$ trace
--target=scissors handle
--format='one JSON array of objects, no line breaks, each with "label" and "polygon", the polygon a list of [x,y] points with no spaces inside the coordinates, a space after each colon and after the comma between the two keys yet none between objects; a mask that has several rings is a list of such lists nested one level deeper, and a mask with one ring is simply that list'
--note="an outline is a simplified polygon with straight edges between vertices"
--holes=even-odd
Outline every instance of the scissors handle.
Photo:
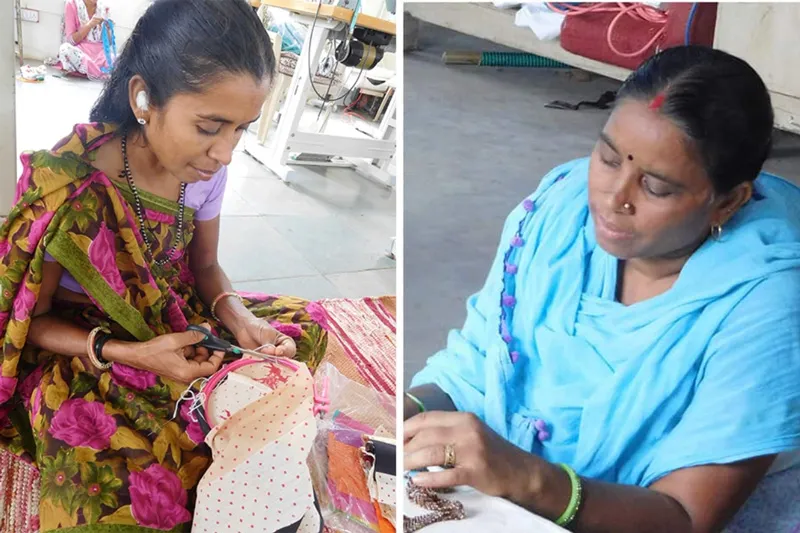
[{"label": "scissors handle", "polygon": [[196,325],[189,325],[186,331],[193,331],[201,333],[205,335],[204,339],[200,341],[197,345],[204,347],[212,351],[219,351],[241,355],[241,350],[233,344],[214,335],[207,329]]}]

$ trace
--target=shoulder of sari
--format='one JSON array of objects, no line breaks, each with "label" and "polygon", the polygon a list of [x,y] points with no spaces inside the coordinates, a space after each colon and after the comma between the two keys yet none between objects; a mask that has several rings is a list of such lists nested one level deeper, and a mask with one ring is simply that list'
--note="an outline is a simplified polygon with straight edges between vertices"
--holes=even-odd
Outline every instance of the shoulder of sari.
[{"label": "shoulder of sari", "polygon": [[55,155],[60,156],[67,156],[72,153],[74,157],[88,161],[93,161],[96,150],[114,137],[117,131],[117,127],[111,124],[105,123],[89,123],[85,124],[76,124],[72,132],[57,143],[51,152]]},{"label": "shoulder of sari", "polygon": [[116,128],[107,124],[77,124],[72,133],[57,143],[53,149],[22,153],[20,159],[22,163],[23,171],[17,183],[14,209],[24,208],[41,199],[48,199],[47,204],[48,211],[55,210],[74,193],[84,180],[95,172],[92,163],[97,149],[113,137]]}]

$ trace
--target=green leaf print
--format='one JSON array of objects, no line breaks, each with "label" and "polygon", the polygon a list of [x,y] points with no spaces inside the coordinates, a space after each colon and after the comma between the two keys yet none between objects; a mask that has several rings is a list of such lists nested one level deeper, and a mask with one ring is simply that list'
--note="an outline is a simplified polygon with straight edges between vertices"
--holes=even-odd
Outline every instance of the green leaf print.
[{"label": "green leaf print", "polygon": [[24,261],[18,259],[13,261],[8,267],[5,274],[4,278],[8,278],[11,283],[16,284],[20,283],[27,269],[28,264]]},{"label": "green leaf print", "polygon": [[70,397],[80,397],[96,387],[98,379],[92,375],[84,372],[81,372],[75,375],[70,385]]},{"label": "green leaf print", "polygon": [[41,498],[52,500],[60,505],[71,514],[74,510],[75,485],[73,479],[78,473],[78,465],[74,458],[75,449],[60,448],[56,456],[43,456],[40,462],[41,484]]},{"label": "green leaf print", "polygon": [[26,190],[21,196],[19,204],[26,207],[33,203],[41,198],[42,194],[41,187],[37,187],[35,188]]},{"label": "green leaf print", "polygon": [[[159,408],[154,405],[140,393],[124,387],[118,387],[118,394],[108,398],[113,407],[122,411],[127,419],[133,422],[133,426],[137,431],[144,432],[158,433],[161,428],[161,420],[164,420],[170,416],[169,409],[163,408]],[[162,394],[155,390],[159,387],[155,387],[148,390],[148,397],[154,393],[158,396]],[[168,389],[166,393],[168,398]],[[158,398],[154,401],[158,402]]]},{"label": "green leaf print", "polygon": [[102,513],[102,506],[110,508],[116,508],[118,504],[117,491],[122,488],[123,483],[116,475],[112,467],[108,465],[100,465],[96,463],[90,462],[82,465],[82,476],[81,483],[76,496],[76,501],[79,507],[83,508],[83,513],[88,523],[96,523]]},{"label": "green leaf print", "polygon": [[81,197],[72,201],[71,208],[65,215],[62,222],[61,227],[70,229],[75,232],[75,227],[81,233],[86,232],[89,227],[95,224],[98,220],[98,202],[96,197],[90,194],[82,194]]},{"label": "green leaf print", "polygon": [[6,276],[2,276],[0,279],[0,307],[5,309],[9,308],[13,301],[14,294],[13,290],[14,286],[13,282]]},{"label": "green leaf print", "polygon": [[72,154],[67,154],[55,155],[48,151],[37,151],[32,154],[31,159],[31,165],[35,168],[46,168],[51,170],[56,173],[60,173],[77,178],[89,172],[89,166]]}]

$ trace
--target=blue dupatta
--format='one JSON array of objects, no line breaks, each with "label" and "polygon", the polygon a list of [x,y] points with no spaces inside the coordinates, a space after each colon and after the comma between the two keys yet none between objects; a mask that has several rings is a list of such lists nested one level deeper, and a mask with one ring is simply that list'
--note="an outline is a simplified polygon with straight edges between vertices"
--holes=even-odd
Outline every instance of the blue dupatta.
[{"label": "blue dupatta", "polygon": [[462,329],[450,332],[446,348],[428,360],[427,366],[413,379],[413,386],[434,382],[450,396],[459,410],[474,412],[494,430],[518,446],[548,460],[571,464],[581,475],[612,482],[645,486],[676,469],[704,464],[724,463],[800,448],[800,189],[781,179],[764,173],[755,182],[755,195],[725,227],[720,241],[708,240],[689,259],[672,288],[659,296],[627,307],[615,301],[617,261],[597,245],[588,206],[588,158],[561,165],[545,177],[535,193],[512,212],[507,220],[499,249],[483,290],[469,298],[467,319]]}]

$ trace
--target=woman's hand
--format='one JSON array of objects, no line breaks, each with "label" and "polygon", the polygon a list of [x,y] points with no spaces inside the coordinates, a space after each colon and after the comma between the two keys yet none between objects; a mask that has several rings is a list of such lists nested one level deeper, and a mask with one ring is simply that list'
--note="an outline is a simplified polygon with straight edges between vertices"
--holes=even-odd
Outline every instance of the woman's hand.
[{"label": "woman's hand", "polygon": [[[180,333],[164,334],[144,343],[121,343],[110,340],[103,351],[104,357],[113,362],[152,372],[164,378],[183,383],[190,383],[196,379],[214,374],[220,367],[224,356],[222,352],[209,353],[206,348],[193,346],[204,338],[203,333],[189,331]],[[210,325],[204,323],[203,327],[210,329]]]},{"label": "woman's hand", "polygon": [[100,16],[96,14],[88,23],[88,26],[91,28],[97,27],[103,23],[104,19]]},{"label": "woman's hand", "polygon": [[244,327],[239,330],[235,335],[239,346],[246,349],[254,350],[266,345],[267,346],[260,351],[266,354],[280,357],[293,358],[296,354],[296,344],[292,338],[279,332],[265,321],[255,318],[253,320],[246,322]]},{"label": "woman's hand", "polygon": [[499,436],[473,414],[457,412],[428,411],[408,419],[404,425],[404,457],[406,470],[415,470],[433,466],[443,466],[446,461],[446,446],[453,445],[455,454],[455,466],[442,472],[427,472],[416,474],[413,479],[418,486],[430,488],[448,488],[458,486],[470,486],[487,495],[506,498],[512,501],[518,501],[528,494],[530,485],[535,479],[539,464],[545,461],[520,449]]}]

